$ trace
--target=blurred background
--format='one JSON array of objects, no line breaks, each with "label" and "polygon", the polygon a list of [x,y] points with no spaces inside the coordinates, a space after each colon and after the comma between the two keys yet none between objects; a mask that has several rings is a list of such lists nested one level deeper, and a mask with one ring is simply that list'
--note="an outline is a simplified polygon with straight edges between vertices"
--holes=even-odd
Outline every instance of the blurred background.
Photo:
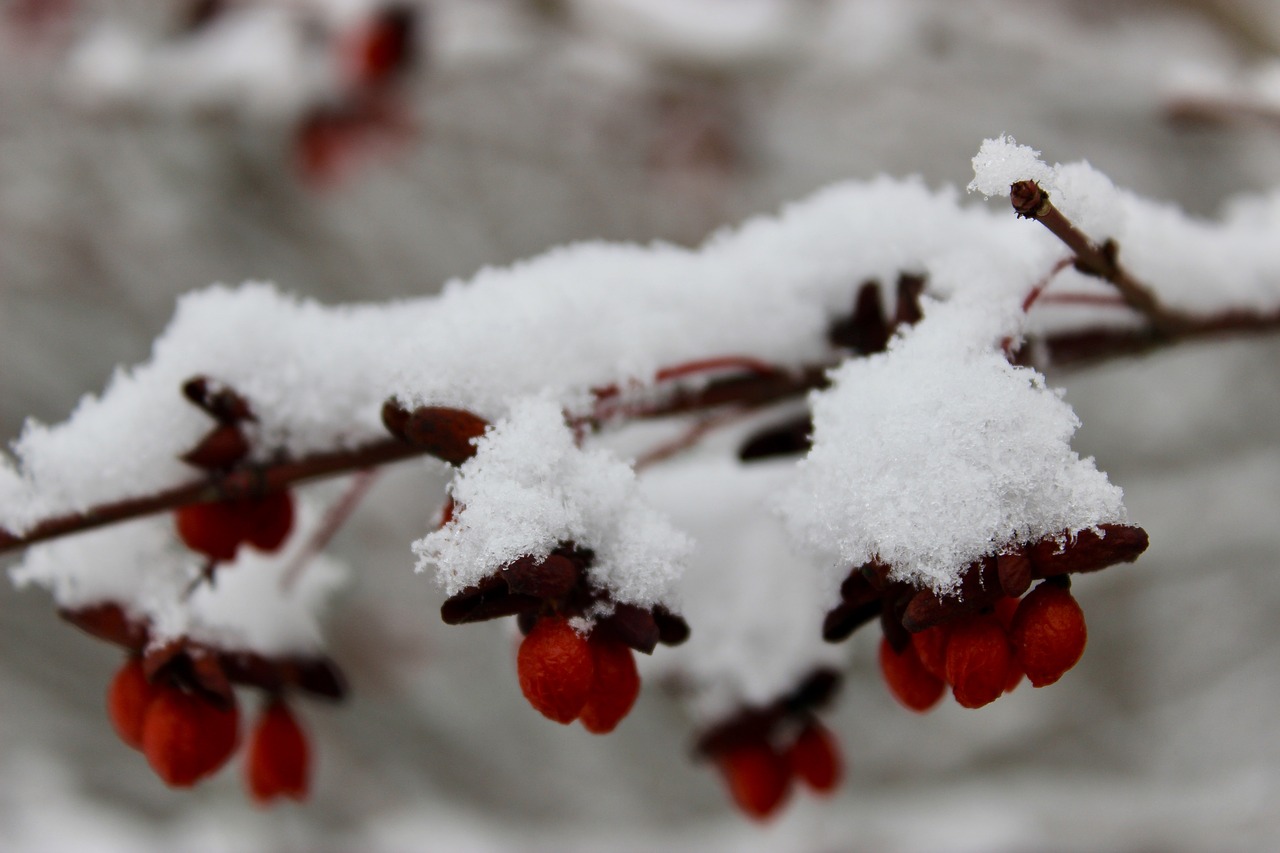
[{"label": "blurred background", "polygon": [[[143,361],[180,293],[218,281],[263,280],[329,302],[422,296],[454,278],[582,238],[698,243],[710,232],[842,179],[911,174],[963,187],[981,139],[1008,132],[1054,161],[1087,159],[1123,186],[1205,216],[1236,192],[1266,192],[1280,183],[1280,8],[1271,0],[435,0],[389,5],[363,0],[6,0],[0,3],[0,434],[15,438],[26,416],[56,423],[118,365]],[[509,625],[442,626],[435,584],[412,573],[408,548],[444,485],[437,472],[411,463],[387,472],[333,549],[353,567],[354,583],[332,615],[332,652],[352,678],[353,698],[340,707],[303,707],[318,752],[312,801],[261,812],[245,802],[235,767],[192,792],[169,792],[109,729],[101,697],[120,656],[59,621],[44,593],[0,586],[0,849],[27,850],[1134,850],[1262,850],[1280,840],[1280,740],[1273,728],[1280,687],[1280,341],[1260,338],[1184,347],[1151,358],[1051,376],[1084,421],[1075,445],[1125,490],[1130,514],[1153,538],[1145,557],[1076,583],[1092,634],[1084,661],[1051,690],[1023,689],[979,713],[948,704],[922,718],[898,708],[877,677],[871,632],[857,636],[846,687],[829,719],[851,761],[847,783],[830,801],[799,797],[781,818],[761,828],[737,814],[712,771],[688,759],[693,731],[681,707],[657,689],[645,690],[633,715],[608,739],[552,725],[528,709],[516,685]]]}]

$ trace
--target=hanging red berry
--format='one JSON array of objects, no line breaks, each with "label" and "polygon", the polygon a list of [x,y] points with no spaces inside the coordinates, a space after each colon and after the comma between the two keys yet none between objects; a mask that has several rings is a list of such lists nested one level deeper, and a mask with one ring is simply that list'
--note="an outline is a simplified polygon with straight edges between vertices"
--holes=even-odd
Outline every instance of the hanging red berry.
[{"label": "hanging red berry", "polygon": [[919,660],[925,671],[940,681],[945,681],[946,651],[946,646],[949,634],[949,627],[942,625],[924,629],[911,635],[912,644]]},{"label": "hanging red berry", "polygon": [[183,506],[176,511],[176,525],[178,534],[186,546],[215,560],[223,562],[233,560],[244,535],[244,527],[241,514],[228,502],[219,501]]},{"label": "hanging red berry", "polygon": [[1018,663],[1034,687],[1046,686],[1055,682],[1078,662],[1082,655],[1087,641],[1087,630],[1082,609],[1067,588],[1051,583],[1042,583],[1024,597],[1014,617],[1010,635]]},{"label": "hanging red berry", "polygon": [[563,617],[545,617],[540,619],[520,646],[517,662],[519,681],[523,693],[533,707],[545,716],[563,724],[568,724],[579,716],[588,698],[592,685],[594,668],[593,655],[586,639],[572,628]]},{"label": "hanging red berry", "polygon": [[586,729],[596,734],[604,734],[612,731],[628,713],[636,701],[640,688],[640,681],[632,650],[625,644],[613,639],[592,634],[588,641],[592,653],[593,673],[591,688],[580,715],[581,722]]},{"label": "hanging red berry", "polygon": [[757,820],[769,819],[783,804],[790,793],[790,770],[786,761],[765,742],[751,742],[730,748],[717,757],[717,762],[735,802],[744,813]]},{"label": "hanging red berry", "polygon": [[830,731],[815,720],[807,723],[787,752],[786,757],[791,775],[803,781],[815,791],[825,793],[834,791],[842,776],[842,764],[839,748],[834,736]]},{"label": "hanging red berry", "polygon": [[290,492],[281,490],[269,493],[257,499],[243,501],[237,503],[238,511],[242,514],[245,541],[257,549],[267,552],[273,552],[279,549],[292,530],[294,518],[294,503]]},{"label": "hanging red berry", "polygon": [[107,694],[108,716],[115,730],[123,742],[135,749],[141,750],[143,746],[143,728],[147,709],[158,690],[146,679],[140,658],[130,656],[112,679]]},{"label": "hanging red berry", "polygon": [[239,732],[239,713],[234,701],[223,707],[200,695],[187,692],[175,686],[161,686],[147,708],[143,728],[142,748],[150,765],[165,783],[172,787],[190,787],[203,778],[217,771],[230,757],[236,748]]},{"label": "hanging red berry", "polygon": [[887,639],[882,637],[879,650],[879,661],[882,674],[891,692],[900,703],[911,710],[922,713],[933,707],[941,698],[945,689],[945,684],[926,670],[912,643],[908,643],[901,652],[895,651]]},{"label": "hanging red berry", "polygon": [[292,713],[284,702],[277,698],[270,702],[257,722],[250,738],[246,763],[246,782],[251,795],[258,804],[267,804],[280,797],[286,797],[300,801],[305,800],[309,792],[310,764],[310,751],[306,736]]},{"label": "hanging red berry", "polygon": [[947,681],[952,685],[954,697],[959,704],[967,708],[978,708],[990,703],[1003,693],[1009,681],[1009,670],[1014,657],[1005,630],[995,615],[988,613],[964,618],[953,624],[947,645],[946,664]]}]

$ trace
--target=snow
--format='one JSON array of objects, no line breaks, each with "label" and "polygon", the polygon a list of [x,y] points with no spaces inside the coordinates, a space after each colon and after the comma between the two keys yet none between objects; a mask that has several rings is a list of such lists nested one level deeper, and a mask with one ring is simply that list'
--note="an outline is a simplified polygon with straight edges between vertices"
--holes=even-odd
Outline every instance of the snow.
[{"label": "snow", "polygon": [[995,347],[981,348],[959,330],[979,325],[952,315],[974,312],[973,306],[939,305],[912,332],[894,343],[886,354],[844,364],[832,373],[832,388],[813,395],[814,447],[778,502],[792,532],[816,549],[836,552],[840,560],[832,566],[837,582],[852,568],[877,559],[891,567],[891,577],[940,592],[954,592],[962,569],[981,556],[1014,550],[1018,545],[1125,519],[1121,493],[1089,459],[1081,459],[1069,446],[1079,422],[1071,409],[1035,370],[1012,366]]},{"label": "snow", "polygon": [[672,588],[692,543],[639,496],[633,469],[606,449],[579,450],[559,406],[547,398],[535,398],[518,401],[509,415],[478,441],[476,455],[461,466],[449,489],[456,506],[451,523],[413,543],[420,570],[434,566],[447,594],[453,595],[474,584],[503,565],[525,555],[543,558],[560,545],[571,543],[596,552],[588,574],[595,587],[609,590],[614,601],[649,607],[660,603],[677,610]]},{"label": "snow", "polygon": [[[1021,301],[1063,252],[1054,238],[1039,227],[980,207],[962,207],[952,190],[931,191],[916,179],[837,184],[781,211],[714,234],[701,248],[583,243],[448,284],[442,296],[380,305],[327,306],[283,295],[267,284],[217,287],[185,297],[148,363],[116,374],[101,398],[85,397],[67,422],[51,428],[30,422],[16,444],[21,483],[9,471],[0,480],[0,523],[19,532],[41,519],[190,482],[196,473],[178,459],[212,424],[177,392],[191,376],[207,374],[244,394],[258,418],[248,426],[255,461],[353,447],[386,437],[378,415],[384,399],[395,396],[406,405],[452,405],[505,421],[456,484],[467,518],[418,542],[419,566],[438,564],[446,589],[455,592],[523,553],[542,555],[568,540],[600,551],[594,578],[620,601],[665,601],[684,541],[663,520],[633,502],[627,465],[572,446],[561,411],[586,412],[591,387],[647,384],[661,367],[724,354],[743,354],[783,369],[831,362],[825,329],[850,307],[852,290],[863,281],[880,281],[892,305],[891,284],[903,270],[925,274],[931,285],[922,326],[882,357],[840,368],[834,389],[815,398],[821,437],[787,508],[792,527],[812,548],[836,549],[847,563],[886,558],[905,577],[943,590],[969,560],[1015,543],[1119,518],[1119,498],[1096,471],[1070,454],[1071,410],[1044,387],[1042,377],[1008,366],[998,347],[1025,332]],[[1202,223],[1124,192],[1087,164],[1047,167],[1030,148],[1003,137],[985,142],[975,162],[975,188],[1004,191],[1017,175],[1041,175],[1065,212],[1091,233],[1120,237],[1123,259],[1176,305],[1222,301],[1202,285],[1218,269],[1234,270],[1221,287],[1233,304],[1259,309],[1280,304],[1280,245],[1262,238],[1280,218],[1280,197],[1236,201],[1223,225]]]}]

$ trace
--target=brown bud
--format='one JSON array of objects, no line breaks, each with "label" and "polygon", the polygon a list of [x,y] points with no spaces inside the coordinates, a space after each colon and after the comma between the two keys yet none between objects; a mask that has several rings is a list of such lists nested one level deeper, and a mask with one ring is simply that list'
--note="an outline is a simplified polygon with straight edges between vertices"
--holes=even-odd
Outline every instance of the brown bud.
[{"label": "brown bud", "polygon": [[222,424],[211,431],[191,450],[179,457],[183,461],[195,467],[208,471],[215,471],[228,469],[244,458],[249,452],[249,444],[240,428],[233,424]]},{"label": "brown bud", "polygon": [[600,623],[599,628],[615,639],[644,654],[651,654],[659,641],[660,633],[655,617],[649,610],[630,604],[618,604],[612,614]]},{"label": "brown bud", "polygon": [[452,465],[460,465],[475,454],[474,440],[483,435],[488,425],[487,421],[468,411],[444,407],[423,406],[413,411],[403,428],[403,437],[412,444],[423,448],[432,455]]},{"label": "brown bud", "polygon": [[557,554],[552,554],[540,561],[531,556],[521,557],[499,571],[512,593],[547,598],[558,598],[566,595],[576,587],[581,577],[581,572],[576,562]]},{"label": "brown bud", "polygon": [[1003,554],[996,557],[997,572],[1000,587],[1006,595],[1017,597],[1026,592],[1031,582],[1031,561],[1023,554]]},{"label": "brown bud", "polygon": [[1031,562],[1033,577],[1040,578],[1069,573],[1082,573],[1100,570],[1119,562],[1132,562],[1147,548],[1149,539],[1146,531],[1140,527],[1127,525],[1099,524],[1100,535],[1091,529],[1082,530],[1072,539],[1060,543],[1053,539],[1045,539],[1028,549],[1027,554]]}]

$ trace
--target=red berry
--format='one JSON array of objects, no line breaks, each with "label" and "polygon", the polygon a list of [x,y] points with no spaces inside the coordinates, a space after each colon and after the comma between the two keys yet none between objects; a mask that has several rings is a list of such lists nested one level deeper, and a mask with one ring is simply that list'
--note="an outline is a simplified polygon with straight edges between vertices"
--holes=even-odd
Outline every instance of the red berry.
[{"label": "red berry", "polygon": [[1012,596],[1006,596],[997,600],[994,605],[994,613],[998,621],[1007,631],[1010,629],[1014,615],[1019,607],[1020,599]]},{"label": "red berry", "polygon": [[309,792],[310,751],[306,735],[285,703],[277,699],[269,704],[258,721],[250,738],[246,767],[246,778],[250,794],[258,804],[267,804],[280,797],[287,797],[300,801],[305,800]]},{"label": "red berry", "polygon": [[294,504],[290,492],[281,490],[269,493],[258,499],[236,502],[237,511],[241,513],[245,541],[259,550],[270,552],[278,550],[291,532],[294,519]]},{"label": "red berry", "polygon": [[842,764],[838,745],[829,729],[812,720],[801,732],[786,754],[786,758],[792,775],[808,784],[813,790],[824,793],[833,791],[842,777]]},{"label": "red berry", "polygon": [[950,629],[946,626],[934,626],[912,634],[911,639],[917,656],[925,671],[940,681],[946,681],[945,669],[946,647]]},{"label": "red berry", "polygon": [[130,657],[112,679],[107,694],[108,716],[115,730],[123,742],[135,749],[141,750],[143,746],[143,727],[147,709],[158,690],[146,679],[140,658]]},{"label": "red berry", "polygon": [[545,716],[563,724],[568,724],[579,716],[588,698],[592,685],[594,668],[593,655],[586,639],[575,631],[563,617],[543,617],[520,645],[517,662],[519,681],[523,693],[533,707]]},{"label": "red berry", "polygon": [[1018,662],[1035,688],[1054,683],[1080,660],[1087,642],[1087,631],[1082,610],[1068,589],[1051,584],[1041,583],[1024,598],[1014,617],[1010,636]]},{"label": "red berry", "polygon": [[234,558],[239,545],[244,538],[244,526],[242,514],[237,511],[234,504],[222,501],[187,505],[176,510],[176,525],[179,536],[188,547],[217,561],[230,561]]},{"label": "red berry", "polygon": [[593,634],[588,641],[593,660],[593,676],[590,691],[580,714],[581,723],[590,733],[601,734],[611,732],[628,713],[636,700],[640,689],[640,681],[632,650],[621,642]]},{"label": "red berry", "polygon": [[204,697],[170,686],[161,686],[148,707],[143,725],[143,750],[150,765],[165,783],[172,787],[190,787],[203,778],[215,772],[230,758],[238,742],[239,726],[239,713],[234,701],[227,707],[220,707]]},{"label": "red berry", "polygon": [[909,644],[900,652],[895,651],[886,638],[882,637],[879,652],[880,668],[885,681],[894,697],[907,708],[922,713],[933,707],[940,699],[945,689],[945,684],[925,669],[916,651],[914,644]]},{"label": "red berry", "polygon": [[1013,655],[1005,630],[994,614],[983,614],[962,619],[953,625],[947,646],[946,663],[947,681],[953,686],[953,694],[957,702],[967,708],[978,708],[990,703],[1003,693],[1008,682]]},{"label": "red berry", "polygon": [[738,807],[748,816],[758,820],[767,819],[777,811],[785,801],[790,792],[790,770],[786,761],[764,741],[739,745],[724,752],[716,760],[726,780],[730,793]]}]

